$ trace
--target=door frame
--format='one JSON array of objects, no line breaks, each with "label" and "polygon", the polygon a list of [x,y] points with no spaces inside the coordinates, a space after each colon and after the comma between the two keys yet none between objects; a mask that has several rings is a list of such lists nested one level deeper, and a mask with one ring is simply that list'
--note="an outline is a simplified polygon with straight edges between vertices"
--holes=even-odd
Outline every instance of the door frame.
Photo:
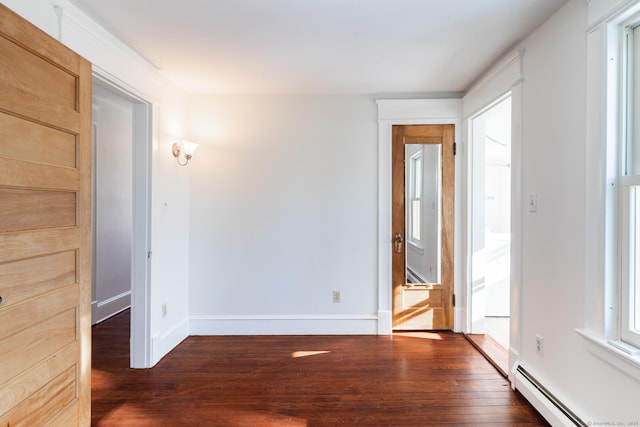
[{"label": "door frame", "polygon": [[465,320],[463,316],[466,312],[463,301],[459,297],[463,296],[462,283],[461,256],[463,252],[462,227],[462,173],[461,152],[463,152],[462,139],[462,99],[449,98],[445,99],[384,99],[376,100],[378,108],[378,307],[378,335],[388,335],[392,333],[392,186],[391,178],[392,174],[391,154],[392,150],[392,125],[435,124],[453,124],[455,128],[455,137],[458,153],[455,160],[455,195],[454,204],[455,208],[454,233],[454,281],[453,292],[458,297],[454,309],[454,331],[460,332]]},{"label": "door frame", "polygon": [[151,206],[152,130],[152,103],[130,86],[114,77],[105,71],[93,65],[93,82],[116,94],[132,102],[133,106],[133,201],[131,287],[130,364],[131,368],[147,368],[152,366],[150,314],[150,264],[149,260],[151,249]]},{"label": "door frame", "polygon": [[[498,99],[511,92],[511,131],[512,135],[511,160],[512,175],[511,188],[511,233],[510,312],[508,379],[513,383],[515,378],[512,367],[516,367],[520,359],[521,338],[522,258],[522,224],[524,210],[522,156],[524,143],[522,136],[522,105],[524,78],[522,72],[522,66],[525,50],[514,50],[500,61],[469,90],[463,99],[464,133],[468,142],[471,134],[470,120]],[[472,157],[469,149],[467,149],[464,168],[468,172],[465,177],[464,188],[465,218],[464,265],[466,273],[465,295],[470,295],[472,284],[470,274],[472,250],[471,241],[471,202],[472,192],[471,187]],[[466,307],[464,332],[471,332],[471,322],[470,307]]]}]

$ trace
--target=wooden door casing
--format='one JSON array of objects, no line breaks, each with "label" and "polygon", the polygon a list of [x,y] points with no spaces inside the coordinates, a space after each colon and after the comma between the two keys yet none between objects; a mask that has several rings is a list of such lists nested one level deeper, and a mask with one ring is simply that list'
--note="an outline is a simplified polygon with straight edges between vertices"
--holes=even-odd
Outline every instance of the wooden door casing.
[{"label": "wooden door casing", "polygon": [[0,390],[0,426],[56,425],[67,426],[90,424],[90,395],[91,201],[91,64],[5,7],[0,5]]},{"label": "wooden door casing", "polygon": [[[403,241],[401,251],[392,250],[392,325],[394,330],[453,330],[453,282],[454,180],[454,125],[393,125],[392,130],[392,236],[402,235]],[[405,209],[405,148],[406,144],[441,144],[442,189],[441,258],[441,283],[407,286],[406,275],[406,216]]]}]

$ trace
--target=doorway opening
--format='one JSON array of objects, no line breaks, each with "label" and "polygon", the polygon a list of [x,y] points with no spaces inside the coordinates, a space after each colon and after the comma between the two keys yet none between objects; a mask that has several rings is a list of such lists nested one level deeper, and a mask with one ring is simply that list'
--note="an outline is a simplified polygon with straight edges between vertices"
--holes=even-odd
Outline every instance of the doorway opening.
[{"label": "doorway opening", "polygon": [[131,307],[130,338],[130,367],[135,368],[146,368],[151,366],[151,354],[149,308],[149,270],[150,238],[151,104],[123,85],[117,84],[97,70],[93,75],[93,103],[97,113],[94,122],[94,212],[94,281],[93,298],[95,302],[94,321],[102,320]]},{"label": "doorway opening", "polygon": [[511,98],[510,94],[500,99],[470,121],[472,156],[472,233],[471,244],[472,248],[471,271],[472,283],[470,297],[470,331],[469,338],[491,361],[506,377],[508,370],[508,356],[510,329],[511,241],[511,185],[512,179],[511,156]]},{"label": "doorway opening", "polygon": [[97,324],[131,307],[131,281],[132,253],[131,248],[133,224],[132,208],[133,196],[133,166],[132,159],[133,137],[133,102],[99,85],[94,84],[92,102],[92,151],[93,155],[92,170],[93,203],[92,214],[93,246],[92,325]]}]

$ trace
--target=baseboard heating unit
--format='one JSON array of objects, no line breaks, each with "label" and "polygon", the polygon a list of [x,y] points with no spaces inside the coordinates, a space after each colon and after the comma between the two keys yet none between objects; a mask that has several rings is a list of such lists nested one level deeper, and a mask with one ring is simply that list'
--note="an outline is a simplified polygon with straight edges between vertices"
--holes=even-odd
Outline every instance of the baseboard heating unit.
[{"label": "baseboard heating unit", "polygon": [[587,427],[587,424],[568,408],[547,389],[521,365],[516,368],[515,381],[515,387],[552,426],[574,426]]}]

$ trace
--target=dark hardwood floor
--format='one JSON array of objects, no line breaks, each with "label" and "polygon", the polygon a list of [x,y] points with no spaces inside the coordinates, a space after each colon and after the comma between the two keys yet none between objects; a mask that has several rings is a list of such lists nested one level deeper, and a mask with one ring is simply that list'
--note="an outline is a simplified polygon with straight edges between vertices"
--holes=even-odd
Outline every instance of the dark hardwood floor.
[{"label": "dark hardwood floor", "polygon": [[462,335],[450,333],[406,333],[389,336],[262,336],[190,337],[150,370],[129,370],[129,313],[125,312],[93,328],[92,421],[93,426],[422,426],[448,425],[453,426],[546,426],[545,421],[516,393],[511,390],[508,383]]}]

